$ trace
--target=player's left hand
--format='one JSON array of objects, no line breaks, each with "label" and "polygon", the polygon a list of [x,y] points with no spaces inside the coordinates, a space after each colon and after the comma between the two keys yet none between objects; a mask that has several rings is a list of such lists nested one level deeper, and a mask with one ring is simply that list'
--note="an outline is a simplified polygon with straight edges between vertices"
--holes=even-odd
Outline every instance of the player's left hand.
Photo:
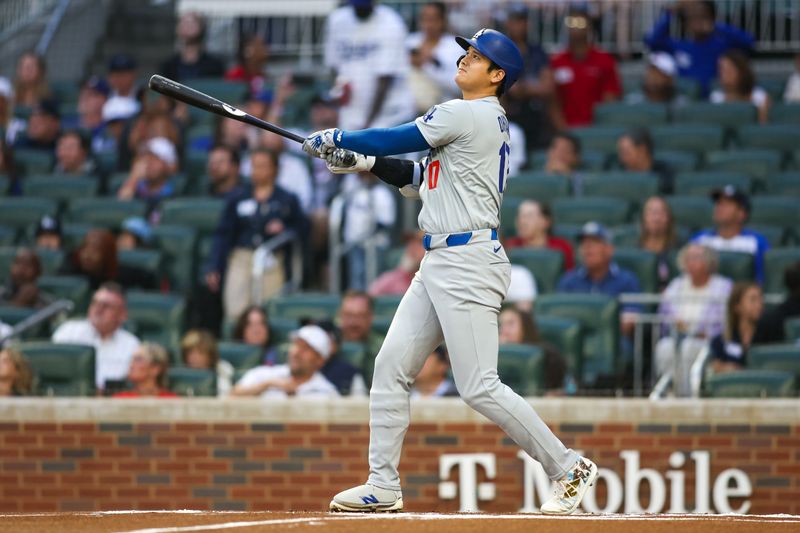
[{"label": "player's left hand", "polygon": [[334,139],[336,135],[341,136],[341,131],[334,128],[313,132],[303,143],[302,149],[312,157],[325,158],[326,154],[335,150],[336,146]]},{"label": "player's left hand", "polygon": [[327,153],[324,157],[329,171],[335,174],[345,174],[354,173],[371,170],[375,162],[375,156],[368,156],[339,148]]}]

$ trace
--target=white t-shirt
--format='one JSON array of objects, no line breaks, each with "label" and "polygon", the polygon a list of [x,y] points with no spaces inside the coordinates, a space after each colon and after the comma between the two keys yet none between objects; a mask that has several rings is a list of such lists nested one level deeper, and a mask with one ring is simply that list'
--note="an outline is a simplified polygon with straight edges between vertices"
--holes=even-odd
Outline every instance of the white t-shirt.
[{"label": "white t-shirt", "polygon": [[[755,87],[752,91],[750,100],[753,105],[757,107],[762,107],[766,102],[768,98],[768,94],[762,87]],[[709,97],[709,102],[717,104],[725,103],[725,95],[721,90],[717,89],[712,91]]]},{"label": "white t-shirt", "polygon": [[[260,366],[252,369],[246,372],[237,384],[243,386],[254,386],[269,380],[278,379],[288,379],[291,375],[289,366],[284,364],[275,366]],[[318,372],[313,375],[311,379],[298,387],[296,391],[296,396],[317,397],[326,398],[339,396],[336,387],[321,374]],[[271,388],[261,394],[261,398],[285,398],[289,396],[283,390]]]},{"label": "white t-shirt", "polygon": [[[376,5],[371,15],[365,20],[359,20],[351,6],[344,6],[333,11],[326,20],[325,32],[324,65],[337,71],[337,83],[349,85],[349,98],[339,111],[340,129],[360,129],[366,127],[389,127],[397,125],[412,118],[414,110],[413,97],[407,86],[406,79],[410,67],[405,46],[407,31],[406,25],[398,13],[385,5]],[[378,78],[389,75],[394,78],[380,111],[372,123],[366,123],[377,87]]]},{"label": "white t-shirt", "polygon": [[[441,90],[441,98],[450,99],[459,97],[461,93],[455,82],[455,75],[457,70],[456,63],[465,52],[457,43],[453,35],[449,34],[443,34],[433,49],[431,60],[425,63],[421,70],[431,78]],[[420,31],[410,34],[406,41],[406,47],[409,52],[420,47],[426,37]]]},{"label": "white t-shirt", "polygon": [[382,183],[366,186],[360,180],[347,191],[347,198],[345,202],[345,206],[343,234],[344,242],[349,243],[357,242],[369,237],[375,233],[377,225],[392,227],[396,220],[396,209],[395,196],[387,186]]},{"label": "white t-shirt", "polygon": [[127,375],[131,358],[134,352],[140,345],[139,339],[131,333],[121,329],[117,329],[112,336],[103,340],[88,320],[70,320],[59,326],[52,336],[52,342],[56,343],[92,345],[95,349],[96,367],[96,387],[103,389],[105,384],[106,380],[124,380]]}]

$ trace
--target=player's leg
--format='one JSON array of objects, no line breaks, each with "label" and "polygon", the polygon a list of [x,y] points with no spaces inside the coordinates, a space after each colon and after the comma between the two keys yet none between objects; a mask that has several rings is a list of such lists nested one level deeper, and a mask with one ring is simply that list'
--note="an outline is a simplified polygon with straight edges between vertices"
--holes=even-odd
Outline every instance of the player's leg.
[{"label": "player's leg", "polygon": [[438,319],[425,287],[418,275],[402,299],[376,359],[370,397],[370,437],[369,456],[370,472],[367,484],[337,494],[331,503],[331,510],[346,511],[398,510],[402,508],[398,467],[403,440],[409,424],[409,393],[410,387],[429,354],[442,342],[442,334]]}]

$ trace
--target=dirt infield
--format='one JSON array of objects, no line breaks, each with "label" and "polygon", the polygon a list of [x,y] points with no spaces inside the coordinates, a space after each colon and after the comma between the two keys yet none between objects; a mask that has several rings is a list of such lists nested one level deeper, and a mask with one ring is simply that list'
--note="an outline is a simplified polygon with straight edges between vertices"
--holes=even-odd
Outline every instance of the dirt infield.
[{"label": "dirt infield", "polygon": [[800,532],[800,517],[788,515],[582,515],[566,517],[548,517],[541,515],[436,514],[406,513],[383,515],[266,512],[258,513],[184,511],[146,512],[121,512],[14,514],[0,516],[0,530],[21,533],[49,531],[93,533],[109,532],[144,533],[174,533],[200,531],[229,531],[244,532],[267,531],[290,531],[294,532],[319,531],[322,526],[326,532],[366,532],[463,533],[492,532],[502,529],[503,533],[528,533],[534,530],[538,533],[585,533],[594,532],[637,533],[646,528],[649,533],[695,532],[710,533],[762,533],[766,530],[770,532]]}]

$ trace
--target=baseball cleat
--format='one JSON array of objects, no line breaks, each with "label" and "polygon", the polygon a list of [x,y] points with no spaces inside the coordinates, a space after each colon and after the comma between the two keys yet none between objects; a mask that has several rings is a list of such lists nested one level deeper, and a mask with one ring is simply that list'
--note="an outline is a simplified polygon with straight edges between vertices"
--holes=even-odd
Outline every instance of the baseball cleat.
[{"label": "baseball cleat", "polygon": [[598,474],[597,466],[591,461],[585,458],[581,457],[569,472],[557,482],[555,496],[541,506],[541,512],[545,514],[558,515],[572,514],[578,507],[587,491],[594,483]]},{"label": "baseball cleat", "polygon": [[331,512],[397,512],[402,510],[403,506],[402,494],[401,491],[388,490],[366,484],[346,490],[337,494],[331,502],[329,508]]}]

